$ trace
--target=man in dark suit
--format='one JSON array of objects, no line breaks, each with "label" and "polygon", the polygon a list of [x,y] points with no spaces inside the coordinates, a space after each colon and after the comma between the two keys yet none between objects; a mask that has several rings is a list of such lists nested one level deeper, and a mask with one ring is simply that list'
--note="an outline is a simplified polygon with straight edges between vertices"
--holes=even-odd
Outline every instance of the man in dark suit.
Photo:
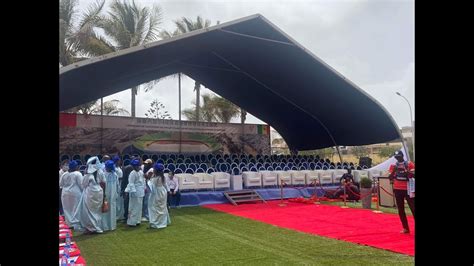
[{"label": "man in dark suit", "polygon": [[[124,191],[128,184],[129,180],[129,174],[132,172],[133,168],[130,164],[123,168],[123,176],[121,184],[121,195],[123,196],[124,200],[124,214],[125,224],[128,218],[129,198],[129,194]],[[134,159],[133,157],[132,160]]]}]

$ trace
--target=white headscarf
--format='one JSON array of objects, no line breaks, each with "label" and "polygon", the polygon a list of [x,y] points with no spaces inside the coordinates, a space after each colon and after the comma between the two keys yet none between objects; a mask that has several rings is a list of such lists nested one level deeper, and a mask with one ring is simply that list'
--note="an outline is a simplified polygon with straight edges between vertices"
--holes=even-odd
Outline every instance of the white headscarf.
[{"label": "white headscarf", "polygon": [[[87,160],[87,164],[88,168],[87,169],[87,173],[89,174],[93,173],[101,168],[102,164],[101,165],[100,161],[97,156],[93,156],[95,157],[91,157]],[[95,159],[95,163],[93,163],[94,161]]]}]

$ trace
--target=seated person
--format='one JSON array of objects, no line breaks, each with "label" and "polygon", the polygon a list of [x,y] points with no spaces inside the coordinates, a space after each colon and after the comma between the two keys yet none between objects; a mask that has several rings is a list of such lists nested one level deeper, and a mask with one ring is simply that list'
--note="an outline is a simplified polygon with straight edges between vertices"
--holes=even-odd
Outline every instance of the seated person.
[{"label": "seated person", "polygon": [[353,176],[351,173],[351,168],[348,168],[346,173],[342,176],[340,180],[341,186],[334,194],[334,198],[340,198],[340,196],[344,195],[344,187],[342,186],[345,186],[346,196],[347,194],[347,200],[354,200],[358,201],[360,198],[360,192],[359,188],[355,185],[354,181]]},{"label": "seated person", "polygon": [[174,178],[174,172],[172,171],[170,171],[168,175],[168,177],[166,181],[168,190],[168,199],[167,197],[168,206],[171,206],[171,202],[172,198],[176,198],[175,204],[176,202],[176,207],[180,208],[180,201],[181,195],[179,191],[179,183],[177,178]]}]

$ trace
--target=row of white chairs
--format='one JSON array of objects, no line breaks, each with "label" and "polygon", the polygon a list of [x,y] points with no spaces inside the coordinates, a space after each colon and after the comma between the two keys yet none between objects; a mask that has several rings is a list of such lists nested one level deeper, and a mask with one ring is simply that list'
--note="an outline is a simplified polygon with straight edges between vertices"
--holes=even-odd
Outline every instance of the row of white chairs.
[{"label": "row of white chairs", "polygon": [[[256,172],[252,171],[246,171],[242,173],[242,182],[245,187],[257,187],[280,186],[282,180],[285,184],[297,186],[300,185],[308,185],[312,183],[316,180],[322,185],[326,185],[339,184],[341,176],[348,171],[339,168],[335,170],[304,170],[298,171],[294,170],[284,171],[268,171],[264,170]],[[215,172],[211,173],[197,173],[193,174],[185,173],[176,174],[179,184],[181,190],[196,190],[229,189],[231,185],[231,174],[223,172]],[[359,182],[361,178],[366,177],[372,179],[383,175],[382,171],[366,170],[353,170],[354,181]]]},{"label": "row of white chairs", "polygon": [[[298,171],[294,170],[284,171],[265,171],[253,172],[247,171],[242,173],[243,182],[245,187],[256,187],[279,186],[281,185],[281,181],[288,185],[308,185],[312,183],[316,180],[322,185],[339,184],[341,177],[348,171],[338,169],[336,170],[304,170]],[[372,179],[382,175],[382,171],[353,170],[352,173],[354,177],[354,181],[358,183],[362,177],[366,177]]]},{"label": "row of white chairs", "polygon": [[230,189],[230,174],[223,172],[214,172],[209,174],[207,173],[193,173],[195,174],[183,173],[178,174],[174,175],[179,178],[178,179],[180,190],[191,190],[226,189]]}]

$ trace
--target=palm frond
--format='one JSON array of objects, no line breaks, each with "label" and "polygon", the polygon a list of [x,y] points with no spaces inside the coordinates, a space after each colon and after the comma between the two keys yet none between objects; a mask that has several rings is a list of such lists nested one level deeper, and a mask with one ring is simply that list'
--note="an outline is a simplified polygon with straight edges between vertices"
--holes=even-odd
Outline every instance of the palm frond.
[{"label": "palm frond", "polygon": [[136,46],[141,44],[144,36],[146,34],[147,30],[145,26],[148,18],[149,14],[148,10],[146,8],[142,8],[142,9],[137,11],[136,16],[136,22],[134,34],[133,34],[131,42],[131,46]]},{"label": "palm frond", "polygon": [[104,38],[101,36],[97,37],[90,37],[89,39],[82,49],[85,51],[88,56],[98,56],[109,53],[115,51],[115,47],[111,44]]},{"label": "palm frond", "polygon": [[125,109],[119,106],[120,102],[119,100],[111,100],[103,103],[103,108],[104,112],[102,112],[106,115],[118,115],[122,114],[129,115],[130,113]]},{"label": "palm frond", "polygon": [[151,9],[148,21],[149,21],[148,30],[143,40],[143,43],[146,43],[154,41],[158,39],[160,33],[159,28],[162,22],[162,8],[156,5]]},{"label": "palm frond", "polygon": [[153,89],[155,85],[156,86],[159,83],[161,79],[156,79],[158,80],[153,80],[149,82],[142,84],[144,87],[144,91],[147,92]]},{"label": "palm frond", "polygon": [[75,107],[70,109],[69,111],[76,113],[88,115],[93,113],[95,104],[96,104],[97,100],[95,100]]},{"label": "palm frond", "polygon": [[129,32],[127,31],[118,17],[113,14],[110,14],[108,18],[102,21],[101,26],[101,27],[104,31],[104,33],[116,43],[116,49],[119,50],[124,49],[129,47],[130,40],[131,36]]},{"label": "palm frond", "polygon": [[60,0],[59,11],[59,19],[65,22],[68,27],[72,25],[76,11],[75,9],[79,1],[75,0]]},{"label": "palm frond", "polygon": [[194,23],[195,28],[199,28],[199,29],[204,27],[203,23],[203,19],[199,16],[197,16],[196,21],[196,23]]},{"label": "palm frond", "polygon": [[164,30],[160,31],[159,36],[162,39],[167,39],[180,35],[180,33],[179,29],[175,29],[175,31],[171,32]]},{"label": "palm frond", "polygon": [[83,15],[81,20],[79,24],[79,29],[81,29],[87,25],[88,24],[92,24],[93,26],[97,25],[97,23],[100,18],[100,16],[99,16],[102,11],[105,4],[105,0],[96,0],[96,2],[89,5],[86,11]]},{"label": "palm frond", "polygon": [[187,119],[188,120],[193,121],[197,121],[196,117],[196,113],[194,109],[195,108],[187,108],[182,111],[182,113]]},{"label": "palm frond", "polygon": [[177,20],[176,22],[175,20],[175,24],[180,33],[185,33],[187,32],[187,28],[185,23],[181,20]]},{"label": "palm frond", "polygon": [[187,30],[186,32],[189,32],[195,30],[195,25],[191,20],[184,17],[183,16],[182,20],[186,26]]}]

